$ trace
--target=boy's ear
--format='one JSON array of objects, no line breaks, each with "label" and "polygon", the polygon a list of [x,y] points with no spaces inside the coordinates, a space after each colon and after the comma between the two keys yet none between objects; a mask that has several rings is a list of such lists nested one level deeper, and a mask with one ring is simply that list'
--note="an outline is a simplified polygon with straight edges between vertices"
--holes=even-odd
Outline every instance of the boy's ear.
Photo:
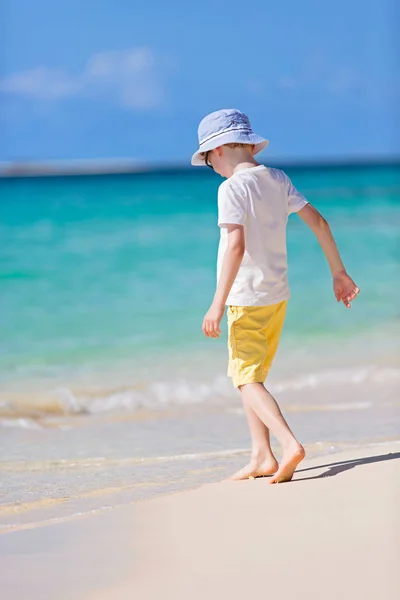
[{"label": "boy's ear", "polygon": [[219,157],[221,157],[223,153],[223,148],[224,147],[220,146],[215,149],[215,150],[217,153]]}]

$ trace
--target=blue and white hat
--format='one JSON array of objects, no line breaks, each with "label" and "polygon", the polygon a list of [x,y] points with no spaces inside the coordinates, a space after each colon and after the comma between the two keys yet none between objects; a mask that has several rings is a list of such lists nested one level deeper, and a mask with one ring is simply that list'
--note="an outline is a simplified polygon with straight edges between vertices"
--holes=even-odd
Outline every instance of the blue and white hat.
[{"label": "blue and white hat", "polygon": [[195,166],[202,166],[206,164],[201,156],[202,153],[212,150],[222,145],[230,143],[239,143],[255,145],[254,154],[258,153],[268,145],[269,141],[261,137],[253,132],[249,119],[245,114],[236,109],[223,109],[212,113],[203,118],[198,128],[199,148],[192,157],[191,164]]}]

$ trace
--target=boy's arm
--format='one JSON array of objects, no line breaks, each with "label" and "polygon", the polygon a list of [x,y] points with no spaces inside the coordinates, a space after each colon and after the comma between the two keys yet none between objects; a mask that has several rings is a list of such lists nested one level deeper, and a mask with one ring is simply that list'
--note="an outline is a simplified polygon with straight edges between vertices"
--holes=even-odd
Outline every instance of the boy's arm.
[{"label": "boy's arm", "polygon": [[297,213],[315,234],[328,262],[332,274],[334,291],[335,296],[338,302],[342,301],[347,308],[351,308],[351,303],[356,297],[360,291],[356,284],[347,273],[342,261],[337,247],[328,223],[316,209],[309,203]]},{"label": "boy's arm", "polygon": [[226,251],[223,259],[221,271],[217,288],[213,301],[203,320],[202,330],[207,337],[218,338],[221,332],[219,326],[225,310],[225,303],[234,282],[244,255],[245,249],[245,244],[244,229],[243,225],[231,224],[227,224],[228,236],[228,242]]}]

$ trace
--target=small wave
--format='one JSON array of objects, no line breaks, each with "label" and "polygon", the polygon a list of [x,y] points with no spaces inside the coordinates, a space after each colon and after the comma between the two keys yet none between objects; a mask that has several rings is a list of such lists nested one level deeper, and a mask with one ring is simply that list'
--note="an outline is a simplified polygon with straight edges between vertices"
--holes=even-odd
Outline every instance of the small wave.
[{"label": "small wave", "polygon": [[2,418],[0,421],[0,427],[4,427],[15,428],[15,427],[25,429],[42,429],[41,425],[32,419],[26,418]]},{"label": "small wave", "polygon": [[[198,382],[186,379],[152,382],[135,387],[115,391],[109,390],[99,393],[78,392],[67,388],[59,388],[42,396],[27,397],[22,400],[1,402],[0,411],[5,417],[0,423],[4,427],[20,427],[28,429],[36,429],[41,427],[40,418],[49,416],[97,415],[107,413],[129,413],[147,410],[157,410],[180,406],[184,407],[210,403],[215,404],[222,403],[232,399],[235,392],[229,379],[224,375],[220,375],[209,382]],[[342,386],[359,386],[367,384],[382,386],[398,385],[400,381],[400,368],[370,366],[353,369],[334,370],[312,373],[303,376],[275,381],[269,384],[269,388],[273,394],[284,394],[288,392],[297,392]],[[339,405],[333,402],[321,403],[320,410],[325,406],[327,410],[343,410],[353,408],[367,408],[372,404],[350,396],[349,400]]]},{"label": "small wave", "polygon": [[275,392],[281,392],[291,390],[295,391],[310,388],[316,388],[324,386],[334,386],[346,384],[351,384],[355,385],[364,383],[383,384],[393,384],[400,383],[400,370],[392,367],[382,367],[371,366],[352,369],[335,370],[318,373],[313,373],[294,379],[276,383],[275,385],[271,386],[271,390]]}]

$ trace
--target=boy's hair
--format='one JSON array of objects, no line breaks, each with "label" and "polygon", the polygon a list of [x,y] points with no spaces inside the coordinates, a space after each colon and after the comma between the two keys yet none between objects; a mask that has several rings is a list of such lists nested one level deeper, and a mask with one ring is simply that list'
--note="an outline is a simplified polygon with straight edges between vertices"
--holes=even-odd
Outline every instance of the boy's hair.
[{"label": "boy's hair", "polygon": [[[253,146],[253,144],[239,143],[227,143],[229,144],[224,144],[222,145],[231,148],[245,148],[249,146]],[[202,159],[205,159],[205,157],[207,153],[206,152],[202,152],[200,155]]]},{"label": "boy's hair", "polygon": [[229,143],[224,145],[230,148],[244,148],[248,146],[253,146],[253,144],[241,143]]}]

